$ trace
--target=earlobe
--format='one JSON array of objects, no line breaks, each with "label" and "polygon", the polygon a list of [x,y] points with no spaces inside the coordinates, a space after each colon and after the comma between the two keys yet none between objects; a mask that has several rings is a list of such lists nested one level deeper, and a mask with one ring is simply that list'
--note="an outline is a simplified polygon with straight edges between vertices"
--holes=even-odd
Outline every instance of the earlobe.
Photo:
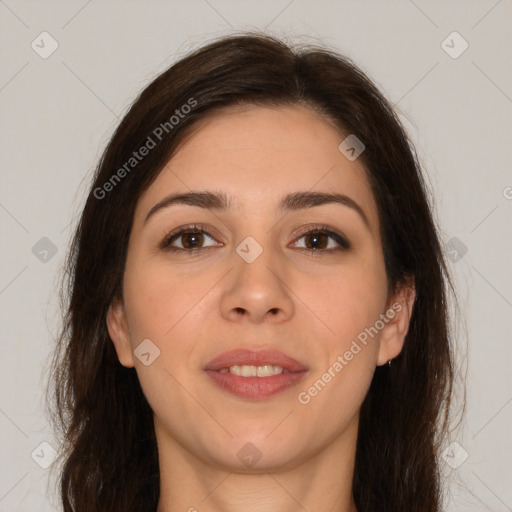
[{"label": "earlobe", "polygon": [[135,366],[131,346],[129,333],[126,320],[124,304],[119,300],[115,298],[108,310],[106,320],[108,332],[113,343],[120,363],[124,366],[130,368]]},{"label": "earlobe", "polygon": [[377,363],[378,366],[386,364],[395,357],[399,355],[402,349],[407,332],[408,332],[414,304],[416,296],[414,282],[412,278],[405,284],[399,290],[389,302],[386,317],[392,317],[382,330],[380,336],[380,345]]}]

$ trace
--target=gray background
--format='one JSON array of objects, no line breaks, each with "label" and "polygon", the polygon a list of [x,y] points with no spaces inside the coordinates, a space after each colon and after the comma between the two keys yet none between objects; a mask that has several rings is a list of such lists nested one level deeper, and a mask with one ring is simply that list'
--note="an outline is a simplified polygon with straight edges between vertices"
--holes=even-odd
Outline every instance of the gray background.
[{"label": "gray background", "polygon": [[[195,0],[186,2],[100,1],[31,1],[0,0],[0,119],[2,263],[0,273],[0,299],[2,330],[0,417],[1,446],[0,511],[48,511],[57,509],[48,486],[51,448],[57,444],[43,412],[44,366],[58,328],[58,298],[56,290],[58,273],[94,167],[112,131],[136,94],[150,79],[188,51],[213,38],[239,30],[257,28],[292,41],[325,43],[354,59],[399,109],[400,115],[416,145],[436,199],[436,214],[458,289],[461,311],[458,326],[460,372],[468,377],[467,418],[453,434],[444,465],[448,494],[446,511],[512,511],[511,424],[512,415],[511,358],[511,236],[512,178],[510,174],[512,129],[511,0],[451,1],[259,1]],[[52,49],[47,31],[59,46],[47,59],[39,55]],[[464,46],[451,32],[458,31],[470,47],[454,59]]]}]

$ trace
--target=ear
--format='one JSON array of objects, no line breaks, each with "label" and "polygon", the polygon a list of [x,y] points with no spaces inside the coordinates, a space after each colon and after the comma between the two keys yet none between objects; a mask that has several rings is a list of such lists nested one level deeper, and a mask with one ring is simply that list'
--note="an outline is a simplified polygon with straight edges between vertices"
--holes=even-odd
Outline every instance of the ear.
[{"label": "ear", "polygon": [[384,314],[388,320],[385,326],[381,331],[380,336],[380,345],[377,366],[383,365],[398,355],[402,350],[406,334],[407,334],[416,296],[414,279],[410,278],[403,284],[400,287],[396,293],[388,299],[387,308]]},{"label": "ear", "polygon": [[114,344],[119,361],[124,366],[130,368],[135,366],[131,346],[129,332],[127,324],[124,305],[120,299],[114,299],[107,313],[106,324],[111,339]]}]

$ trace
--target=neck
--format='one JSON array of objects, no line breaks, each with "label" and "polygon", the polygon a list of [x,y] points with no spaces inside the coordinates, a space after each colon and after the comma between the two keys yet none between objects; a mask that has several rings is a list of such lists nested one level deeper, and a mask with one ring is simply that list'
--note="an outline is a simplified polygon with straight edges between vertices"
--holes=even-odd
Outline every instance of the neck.
[{"label": "neck", "polygon": [[265,467],[259,464],[259,469],[244,469],[224,466],[211,460],[202,459],[174,439],[154,420],[159,450],[160,480],[160,496],[157,512],[238,512],[242,509],[246,512],[295,512],[299,511],[346,512],[357,512],[352,495],[352,486],[358,421],[355,417],[353,422],[345,428],[340,436],[312,456],[306,456],[287,462],[279,467]]}]

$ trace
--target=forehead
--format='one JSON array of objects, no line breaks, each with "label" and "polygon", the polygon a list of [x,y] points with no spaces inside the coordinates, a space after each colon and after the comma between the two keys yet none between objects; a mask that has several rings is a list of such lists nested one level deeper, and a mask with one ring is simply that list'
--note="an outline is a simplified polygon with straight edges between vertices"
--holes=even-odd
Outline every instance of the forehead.
[{"label": "forehead", "polygon": [[[197,124],[173,157],[172,161],[174,165],[179,165],[185,160],[191,163],[208,158],[212,163],[232,161],[251,169],[253,163],[266,164],[261,166],[261,174],[285,159],[291,162],[306,158],[308,163],[321,164],[330,154],[338,156],[338,146],[344,136],[333,123],[311,109],[302,106],[290,107],[233,107],[228,107],[208,116]],[[285,166],[280,170],[283,176],[294,174],[301,169]]]},{"label": "forehead", "polygon": [[234,207],[238,209],[250,209],[254,212],[276,205],[285,194],[298,191],[336,192],[346,194],[365,207],[371,224],[377,222],[376,209],[364,166],[360,160],[350,161],[337,148],[347,135],[318,113],[305,106],[272,108],[268,107],[233,108],[225,109],[201,120],[183,142],[160,174],[140,199],[140,209],[147,210],[168,193],[202,189],[207,190],[221,190],[234,198]]}]

